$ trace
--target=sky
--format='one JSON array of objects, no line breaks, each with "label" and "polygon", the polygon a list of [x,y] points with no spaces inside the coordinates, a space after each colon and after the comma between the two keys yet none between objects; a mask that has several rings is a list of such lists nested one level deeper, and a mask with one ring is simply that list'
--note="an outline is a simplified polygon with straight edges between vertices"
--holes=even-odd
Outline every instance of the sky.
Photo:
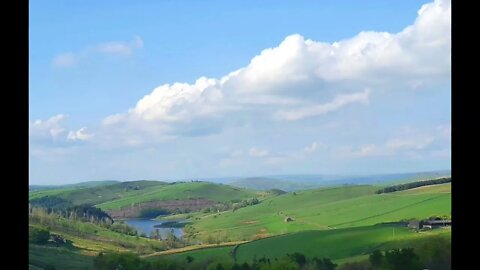
[{"label": "sky", "polygon": [[29,9],[29,184],[63,184],[94,180],[136,180],[140,179],[179,180],[232,176],[241,177],[286,174],[367,174],[409,172],[451,169],[451,9],[449,0],[421,1],[408,0],[402,1],[272,1],[141,1],[48,1],[30,0]]}]

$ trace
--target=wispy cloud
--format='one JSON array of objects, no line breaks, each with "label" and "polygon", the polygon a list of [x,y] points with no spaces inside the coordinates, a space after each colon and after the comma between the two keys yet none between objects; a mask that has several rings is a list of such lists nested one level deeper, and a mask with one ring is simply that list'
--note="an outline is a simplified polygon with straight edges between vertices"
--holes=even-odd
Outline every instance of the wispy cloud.
[{"label": "wispy cloud", "polygon": [[63,125],[63,123],[66,118],[65,114],[58,114],[51,117],[46,120],[38,120],[29,123],[29,134],[31,138],[45,138],[56,139],[62,135],[66,130]]},{"label": "wispy cloud", "polygon": [[67,134],[67,126],[66,128],[65,123],[67,116],[63,114],[57,114],[45,120],[38,119],[29,123],[29,137],[31,146],[35,146],[39,142],[44,142],[44,144],[53,144],[58,146],[69,141],[85,141],[90,140],[94,135],[86,132],[86,127],[82,127],[76,131],[69,131]]},{"label": "wispy cloud", "polygon": [[93,136],[93,134],[90,134],[86,132],[86,127],[83,127],[76,131],[70,131],[67,137],[68,140],[75,141],[85,141],[90,140]]},{"label": "wispy cloud", "polygon": [[368,143],[355,147],[341,147],[335,151],[334,155],[343,158],[353,158],[376,157],[402,155],[408,155],[417,158],[426,155],[431,155],[439,149],[449,144],[448,138],[445,138],[444,134],[438,132],[438,128],[427,131],[423,131],[407,127],[405,128],[401,128],[399,132],[390,138],[381,143]]},{"label": "wispy cloud", "polygon": [[325,146],[323,143],[312,142],[312,144],[304,148],[304,152],[307,153],[312,153],[316,152],[319,148]]},{"label": "wispy cloud", "polygon": [[132,54],[135,49],[138,49],[143,47],[143,41],[139,36],[135,36],[130,42],[109,42],[98,45],[97,50],[100,52],[108,54],[113,54],[128,55]]},{"label": "wispy cloud", "polygon": [[336,96],[332,101],[324,104],[309,106],[292,110],[278,111],[276,114],[277,117],[282,119],[291,121],[324,114],[337,110],[349,104],[353,103],[357,103],[368,104],[370,91],[368,89],[362,92],[350,94],[344,94]]},{"label": "wispy cloud", "polygon": [[64,68],[73,66],[77,63],[78,57],[78,56],[73,53],[64,53],[57,55],[53,60],[53,66],[60,68]]},{"label": "wispy cloud", "polygon": [[54,57],[52,63],[54,67],[59,68],[66,68],[71,67],[76,65],[83,59],[91,56],[97,54],[105,54],[114,55],[129,56],[137,49],[143,48],[143,41],[140,36],[135,36],[132,40],[128,41],[113,41],[102,43],[95,45],[86,47],[82,50],[77,52],[73,52],[61,53]]},{"label": "wispy cloud", "polygon": [[269,155],[269,151],[264,149],[260,149],[253,147],[251,148],[250,148],[248,152],[250,156],[255,157],[265,157]]}]

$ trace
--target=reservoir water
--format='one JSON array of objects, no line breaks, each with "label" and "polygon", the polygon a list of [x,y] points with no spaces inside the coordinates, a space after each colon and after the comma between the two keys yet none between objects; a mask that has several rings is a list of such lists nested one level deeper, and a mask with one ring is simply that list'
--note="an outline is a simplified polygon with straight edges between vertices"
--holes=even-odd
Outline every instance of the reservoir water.
[{"label": "reservoir water", "polygon": [[143,233],[148,237],[158,228],[160,235],[161,233],[162,238],[165,238],[169,232],[173,231],[176,237],[181,238],[183,234],[183,228],[167,227],[154,227],[155,225],[159,225],[165,222],[169,222],[174,221],[178,222],[182,222],[185,220],[163,220],[143,219],[125,219],[124,222],[128,225],[134,227],[137,231],[139,235]]}]

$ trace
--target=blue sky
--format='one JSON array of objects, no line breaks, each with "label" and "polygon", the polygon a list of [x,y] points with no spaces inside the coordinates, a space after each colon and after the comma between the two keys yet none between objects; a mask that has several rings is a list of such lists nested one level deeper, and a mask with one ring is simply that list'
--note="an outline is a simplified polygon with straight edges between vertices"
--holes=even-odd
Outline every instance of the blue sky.
[{"label": "blue sky", "polygon": [[450,1],[400,1],[343,1],[339,2],[315,1],[143,1],[141,5],[128,1],[47,1],[30,1],[30,36],[29,95],[30,141],[29,169],[30,183],[68,183],[89,180],[169,179],[280,174],[325,173],[331,174],[407,172],[450,168],[450,113]]}]

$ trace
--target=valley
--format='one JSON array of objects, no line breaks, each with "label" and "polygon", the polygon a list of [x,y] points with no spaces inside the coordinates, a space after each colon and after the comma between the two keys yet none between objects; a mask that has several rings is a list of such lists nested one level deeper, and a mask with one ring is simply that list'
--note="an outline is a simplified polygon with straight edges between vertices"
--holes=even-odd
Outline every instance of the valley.
[{"label": "valley", "polygon": [[[95,259],[101,254],[134,254],[147,263],[169,262],[183,264],[188,260],[209,265],[217,264],[228,265],[250,263],[261,258],[281,258],[298,252],[309,258],[328,258],[340,266],[352,263],[368,261],[368,255],[376,250],[412,247],[422,248],[431,241],[450,242],[451,232],[449,227],[417,232],[406,225],[413,220],[423,220],[433,217],[451,217],[451,184],[446,177],[447,183],[427,185],[389,193],[377,193],[387,185],[344,185],[287,192],[279,190],[257,190],[234,187],[230,185],[196,181],[171,183],[151,181],[139,181],[112,183],[91,187],[43,189],[31,191],[29,197],[30,203],[29,222],[30,230],[48,230],[51,239],[47,241],[30,243],[30,269],[47,269],[49,265],[59,269],[91,269]],[[73,267],[64,267],[58,258],[68,258],[75,262]],[[65,240],[59,244],[51,241],[53,235]],[[94,211],[80,205],[90,205]],[[108,215],[112,220],[105,219],[102,215]]]}]

